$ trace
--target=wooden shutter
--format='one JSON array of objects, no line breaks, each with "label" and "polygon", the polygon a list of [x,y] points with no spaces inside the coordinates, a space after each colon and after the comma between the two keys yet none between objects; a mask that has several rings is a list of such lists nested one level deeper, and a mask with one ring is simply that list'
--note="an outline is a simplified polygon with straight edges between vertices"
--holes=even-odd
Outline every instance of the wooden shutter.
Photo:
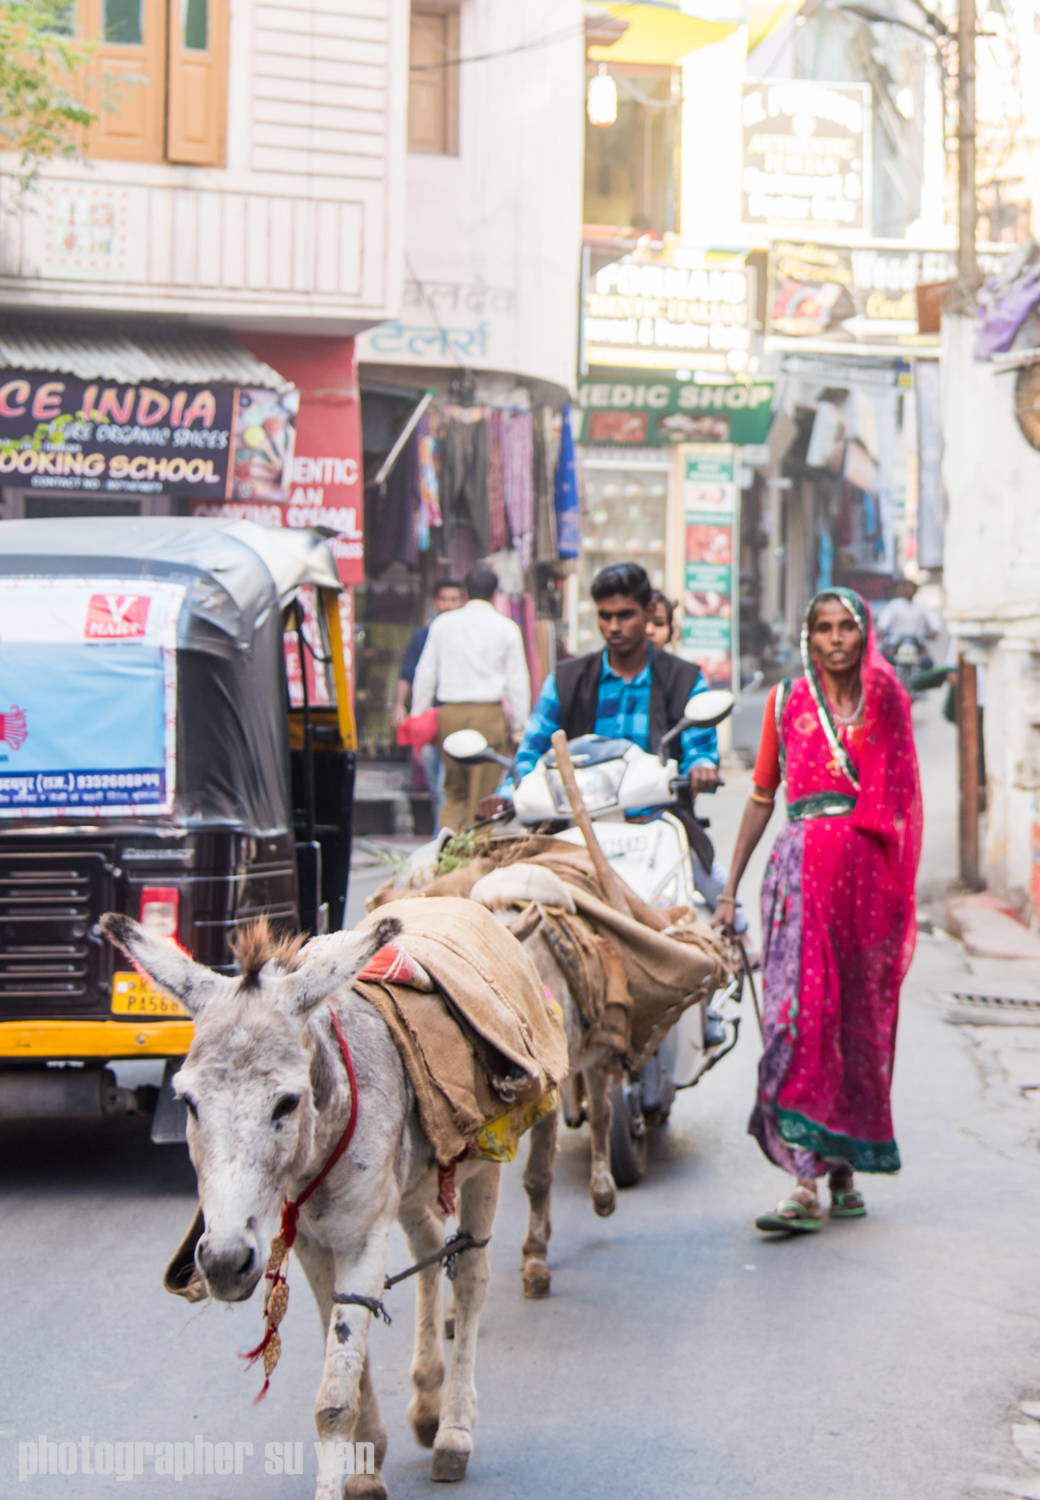
[{"label": "wooden shutter", "polygon": [[458,68],[443,65],[458,56],[458,11],[455,7],[413,4],[411,12],[408,147],[411,152],[434,154],[458,154]]},{"label": "wooden shutter", "polygon": [[[99,117],[88,132],[86,154],[96,158],[154,162],[163,160],[166,104],[166,0],[139,0],[139,8],[127,0],[80,0],[80,17],[84,36],[98,43],[89,65],[88,101]],[[106,39],[106,20],[109,37],[130,34],[141,37],[139,43]]]},{"label": "wooden shutter", "polygon": [[169,36],[168,115],[166,146],[167,159],[172,162],[208,166],[224,165],[226,140],[229,0],[169,0]]}]

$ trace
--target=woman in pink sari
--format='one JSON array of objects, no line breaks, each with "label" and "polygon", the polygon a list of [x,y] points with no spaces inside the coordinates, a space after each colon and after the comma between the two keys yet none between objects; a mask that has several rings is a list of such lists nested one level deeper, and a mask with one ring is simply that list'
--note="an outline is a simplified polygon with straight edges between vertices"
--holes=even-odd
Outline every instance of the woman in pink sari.
[{"label": "woman in pink sari", "polygon": [[867,1209],[853,1182],[853,1171],[894,1173],[901,1166],[891,1119],[890,1092],[900,988],[913,954],[916,928],[914,889],[922,832],[921,796],[909,700],[875,645],[869,609],[857,593],[837,586],[816,596],[810,605],[801,639],[805,677],[780,684],[770,693],[752,789],[735,847],[729,882],[716,910],[715,924],[730,921],[741,876],[768,823],[777,786],[785,780],[788,818],[775,843],[762,889],[764,1021],[765,1047],[759,1070],[758,1096],[748,1129],[769,1159],[798,1179],[789,1197],[755,1221],[760,1231],[813,1232],[823,1225],[816,1180],[829,1173],[832,1217],[861,1217]]}]

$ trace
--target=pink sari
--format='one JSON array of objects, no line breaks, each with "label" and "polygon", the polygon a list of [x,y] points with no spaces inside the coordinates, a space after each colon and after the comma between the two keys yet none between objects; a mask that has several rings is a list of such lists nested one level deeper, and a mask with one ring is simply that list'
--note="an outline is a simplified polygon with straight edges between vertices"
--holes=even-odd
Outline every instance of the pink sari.
[{"label": "pink sari", "polygon": [[836,597],[858,620],[866,642],[863,660],[864,723],[853,731],[835,725],[803,630],[802,651],[806,677],[780,687],[776,702],[781,764],[785,773],[789,820],[776,841],[762,890],[765,1050],[760,1064],[758,1097],[749,1128],[771,1161],[800,1177],[819,1176],[841,1161],[860,1171],[893,1172],[901,1165],[891,1119],[890,1092],[900,988],[912,957],[916,930],[914,888],[922,834],[922,806],[909,700],[877,649],[865,601],[848,589],[832,588],[817,598]]}]

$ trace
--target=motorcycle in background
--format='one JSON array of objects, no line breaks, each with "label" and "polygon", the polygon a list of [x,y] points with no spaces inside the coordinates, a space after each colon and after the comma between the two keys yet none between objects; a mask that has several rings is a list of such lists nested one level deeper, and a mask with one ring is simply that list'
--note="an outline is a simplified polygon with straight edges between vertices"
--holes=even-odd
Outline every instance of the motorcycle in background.
[{"label": "motorcycle in background", "polygon": [[[670,746],[687,728],[716,728],[736,707],[733,693],[711,689],[690,697],[680,722],[664,737],[656,755],[626,739],[585,735],[567,742],[575,778],[605,857],[618,876],[649,905],[699,907],[710,920],[706,899],[696,888],[690,850],[710,877],[715,853],[707,832],[708,820],[698,817],[676,759],[667,754]],[[618,1187],[634,1186],[646,1172],[649,1127],[666,1125],[677,1091],[693,1086],[737,1044],[744,976],[741,972],[705,1005],[688,1007],[642,1070],[628,1072],[612,1097],[611,1168]],[[556,762],[555,750],[548,750],[514,789],[513,814],[524,826],[546,828],[564,841],[583,845]],[[444,752],[469,765],[495,761],[511,772],[511,761],[493,751],[477,730],[461,730],[445,738]],[[647,816],[634,822],[625,818],[633,811]]]},{"label": "motorcycle in background", "polygon": [[920,638],[911,634],[903,634],[886,646],[883,653],[894,669],[898,680],[913,702],[917,701],[921,695],[919,688],[914,686],[914,679],[921,673],[932,667],[932,659],[928,654],[924,643]]}]

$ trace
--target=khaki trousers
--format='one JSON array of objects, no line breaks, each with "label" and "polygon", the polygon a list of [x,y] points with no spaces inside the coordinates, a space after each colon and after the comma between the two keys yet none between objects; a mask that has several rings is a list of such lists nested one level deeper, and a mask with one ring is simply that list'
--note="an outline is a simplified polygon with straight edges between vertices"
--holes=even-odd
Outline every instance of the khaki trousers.
[{"label": "khaki trousers", "polygon": [[[494,794],[504,775],[503,768],[494,763],[469,767],[444,754],[444,799],[440,812],[440,828],[449,828],[457,834],[477,821],[477,809],[481,798]],[[460,729],[476,729],[483,735],[492,749],[506,755],[509,750],[508,725],[501,703],[448,703],[439,705],[438,745],[442,745],[448,735]]]}]

